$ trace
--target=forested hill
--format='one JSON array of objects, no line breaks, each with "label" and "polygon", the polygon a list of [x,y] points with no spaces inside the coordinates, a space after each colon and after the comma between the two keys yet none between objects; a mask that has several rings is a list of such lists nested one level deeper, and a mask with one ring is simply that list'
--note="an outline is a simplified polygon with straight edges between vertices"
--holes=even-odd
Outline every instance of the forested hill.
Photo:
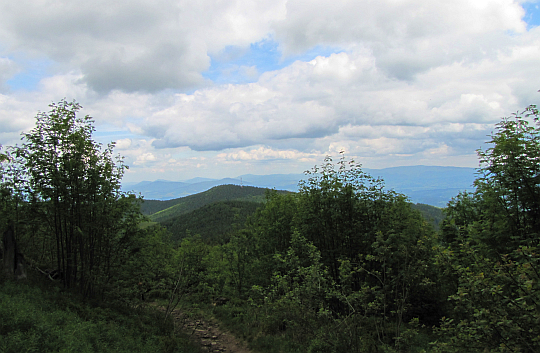
[{"label": "forested hill", "polygon": [[[153,221],[162,222],[173,219],[177,217],[188,213],[209,204],[216,202],[238,200],[262,203],[264,201],[265,195],[268,189],[248,186],[228,185],[220,185],[206,191],[196,194],[184,197],[166,201],[150,200],[145,200],[141,206],[141,212],[146,215],[150,215],[150,217]],[[287,191],[278,191],[278,193],[287,193]]]},{"label": "forested hill", "polygon": [[[263,202],[268,189],[246,186],[242,187],[237,185],[221,185],[201,193],[171,200],[164,201],[154,200],[145,200],[141,207],[144,214],[149,215],[152,220],[161,224],[171,233],[173,241],[178,241],[190,234],[197,234],[207,241],[212,241],[224,237],[231,231],[238,228],[242,228],[248,217],[253,214]],[[441,221],[443,217],[442,209],[433,206],[422,204],[417,204],[412,206],[421,212],[424,218],[438,230]],[[275,191],[279,193],[289,193],[286,191]]]},{"label": "forested hill", "polygon": [[[231,201],[220,201],[211,203],[190,212],[158,222],[163,226],[171,233],[171,241],[178,242],[190,235],[200,235],[203,240],[212,243],[226,241],[230,233],[236,230],[243,228],[249,216],[253,215],[263,203],[248,201],[235,200]],[[413,204],[412,207],[421,212],[422,216],[433,226],[435,230],[439,230],[439,226],[443,218],[443,214],[442,209],[433,206],[422,204]]]},{"label": "forested hill", "polygon": [[253,215],[262,204],[258,202],[235,200],[225,201],[213,202],[191,212],[174,217],[160,222],[171,234],[171,240],[176,243],[191,235],[198,235],[205,241],[212,243],[226,242],[231,232],[243,228],[249,216]]},{"label": "forested hill", "polygon": [[441,223],[444,217],[443,209],[433,206],[421,203],[417,203],[412,205],[413,209],[419,210],[422,215],[433,227],[437,231],[439,231]]}]

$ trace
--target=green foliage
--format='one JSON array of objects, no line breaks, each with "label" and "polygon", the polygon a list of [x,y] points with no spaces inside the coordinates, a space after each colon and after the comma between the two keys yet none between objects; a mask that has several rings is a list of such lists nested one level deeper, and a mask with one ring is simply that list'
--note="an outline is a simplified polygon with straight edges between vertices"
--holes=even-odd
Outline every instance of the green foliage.
[{"label": "green foliage", "polygon": [[11,222],[15,229],[15,236],[24,231],[19,224],[23,224],[30,228],[33,226],[34,221],[28,214],[30,211],[26,202],[26,197],[25,186],[26,178],[24,164],[23,150],[18,147],[14,147],[8,146],[0,159],[0,229],[6,229],[9,222]]},{"label": "green foliage", "polygon": [[[452,268],[448,276],[454,280],[454,290],[449,299],[454,308],[441,327],[439,340],[435,346],[438,351],[474,351],[483,350],[493,352],[537,352],[540,348],[540,303],[538,239],[540,227],[539,219],[540,211],[540,126],[536,106],[530,106],[520,115],[503,119],[497,126],[497,132],[492,134],[491,147],[485,151],[478,151],[482,167],[479,171],[479,177],[475,183],[477,189],[475,193],[461,194],[448,205],[446,218],[443,224],[443,236],[449,246],[439,257],[439,261]],[[530,126],[530,120],[537,126]]]},{"label": "green foliage", "polygon": [[173,265],[180,282],[179,285],[180,295],[185,295],[190,296],[193,300],[197,300],[208,303],[211,301],[213,289],[208,284],[206,278],[206,268],[205,258],[209,255],[210,247],[203,242],[200,236],[197,235],[184,238],[181,243],[174,256]]},{"label": "green foliage", "polygon": [[421,212],[422,216],[430,223],[435,231],[439,231],[441,223],[445,217],[444,216],[443,209],[433,206],[425,204],[418,203],[412,205],[412,208]]},{"label": "green foliage", "polygon": [[331,315],[328,305],[325,301],[330,282],[327,271],[321,261],[321,255],[316,247],[295,231],[291,240],[291,244],[286,254],[275,254],[278,265],[277,269],[272,279],[272,284],[267,293],[266,304],[273,313],[274,323],[270,322],[270,327],[266,330],[272,330],[272,324],[275,330],[286,330],[300,342],[305,343],[317,329],[320,325],[320,320],[327,318]]},{"label": "green foliage", "polygon": [[27,177],[25,192],[30,198],[32,215],[43,223],[39,230],[45,235],[49,234],[55,239],[47,244],[51,252],[48,257],[49,266],[55,266],[62,271],[62,279],[66,287],[76,287],[87,295],[94,293],[97,286],[110,281],[115,264],[112,260],[130,236],[130,232],[137,227],[129,222],[137,222],[137,211],[132,200],[120,192],[120,182],[125,168],[120,157],[113,158],[113,143],[104,148],[92,139],[94,128],[90,116],[81,117],[76,114],[81,108],[79,104],[63,100],[56,104],[52,103],[50,112],[40,112],[36,117],[36,127],[22,137],[24,142],[21,152],[24,158],[25,173]]},{"label": "green foliage", "polygon": [[249,283],[253,283],[253,280],[249,282],[249,276],[254,274],[254,272],[249,270],[252,268],[255,261],[252,233],[243,230],[239,231],[231,237],[230,242],[222,247],[224,255],[226,259],[230,277],[230,282],[234,288],[238,297],[243,298],[244,291]]},{"label": "green foliage", "polygon": [[312,176],[306,181],[300,183],[298,214],[295,220],[298,230],[321,251],[323,262],[328,268],[331,276],[335,281],[339,281],[339,258],[353,259],[358,255],[359,250],[370,246],[377,228],[380,214],[385,205],[393,196],[392,192],[384,192],[382,181],[371,177],[363,172],[360,166],[352,161],[348,163],[343,157],[335,166],[328,156],[320,168],[315,167],[312,171],[307,174]]},{"label": "green foliage", "polygon": [[121,259],[112,279],[107,283],[108,289],[108,301],[114,300],[135,307],[150,299],[166,297],[169,293],[176,270],[174,266],[174,250],[171,245],[168,232],[157,225],[137,229],[129,242],[120,250],[118,255]]},{"label": "green foliage", "polygon": [[[152,200],[146,201],[151,208],[150,210],[143,204],[144,213],[154,211],[149,217],[154,221],[162,222],[173,219],[181,215],[186,214],[204,206],[216,202],[237,200],[255,202],[260,203],[264,201],[264,196],[267,189],[247,186],[242,187],[237,185],[221,185],[201,193],[173,200],[165,201],[156,201]],[[162,207],[169,206],[165,208]]]},{"label": "green foliage", "polygon": [[[491,142],[493,146],[485,151],[479,150],[478,155],[483,166],[480,171],[481,177],[476,181],[476,185],[484,200],[484,212],[489,212],[495,215],[504,215],[504,221],[497,219],[484,219],[497,228],[496,233],[488,235],[487,239],[480,239],[485,242],[490,242],[490,246],[502,253],[508,253],[520,245],[529,245],[537,239],[540,234],[540,130],[539,113],[535,106],[530,106],[521,114],[517,114],[511,118],[504,118],[497,126],[497,132],[493,134]],[[536,127],[529,125],[531,120]]]},{"label": "green foliage", "polygon": [[458,290],[449,298],[454,307],[454,313],[451,318],[445,318],[439,332],[443,340],[437,347],[439,351],[458,352],[476,352],[480,351],[499,352],[537,352],[540,345],[540,317],[539,313],[540,293],[540,255],[535,248],[521,247],[510,254],[502,256],[500,261],[495,262],[469,243],[460,245],[460,256],[456,257],[452,252],[447,251],[443,254],[459,277]]},{"label": "green foliage", "polygon": [[236,296],[247,296],[252,307],[244,311],[243,322],[259,329],[260,334],[286,337],[288,350],[298,349],[311,352],[375,351],[385,346],[387,350],[401,348],[414,338],[406,322],[415,317],[423,319],[439,313],[433,310],[411,310],[412,304],[426,307],[443,298],[434,297],[433,280],[436,274],[431,265],[436,238],[432,229],[419,212],[414,210],[404,196],[384,190],[382,182],[363,173],[359,165],[342,158],[335,166],[328,157],[321,168],[315,168],[307,181],[302,184],[298,194],[281,195],[269,192],[265,206],[260,208],[242,231],[236,233],[224,248],[232,277],[231,283],[241,283]]},{"label": "green foliage", "polygon": [[284,254],[288,251],[294,229],[294,218],[298,211],[298,200],[297,195],[290,193],[279,193],[275,191],[268,191],[266,195],[266,201],[263,207],[259,208],[254,216],[247,222],[245,230],[250,235],[244,235],[250,238],[251,259],[249,259],[251,267],[249,271],[255,280],[250,284],[266,287],[270,284],[272,276],[278,265],[275,254]]},{"label": "green foliage", "polygon": [[433,230],[404,197],[392,191],[385,191],[381,180],[374,179],[362,172],[359,165],[352,162],[348,163],[342,158],[335,169],[329,158],[320,169],[314,169],[314,175],[300,190],[300,210],[297,220],[298,228],[321,252],[323,262],[327,265],[332,280],[339,285],[341,294],[337,296],[343,304],[335,311],[340,315],[363,315],[369,317],[376,329],[377,340],[388,344],[393,342],[393,337],[398,337],[412,300],[420,305],[425,298],[422,294],[429,290],[434,274],[429,268],[433,254],[432,249],[435,239]]},{"label": "green foliage", "polygon": [[75,298],[71,298],[64,293],[43,291],[38,288],[23,284],[6,282],[0,289],[0,352],[12,353],[25,352],[165,352],[199,352],[200,350],[194,347],[185,336],[174,337],[171,323],[156,325],[156,316],[150,311],[124,312],[103,307],[93,307],[78,302]]},{"label": "green foliage", "polygon": [[[504,118],[497,126],[497,131],[491,135],[491,147],[484,151],[478,149],[478,153],[482,167],[479,170],[479,178],[474,182],[477,189],[474,193],[464,193],[457,196],[449,205],[446,211],[447,215],[444,226],[444,236],[450,243],[460,237],[474,238],[474,242],[485,245],[485,250],[491,252],[496,258],[497,254],[508,254],[521,245],[526,246],[533,244],[540,233],[540,126],[538,118],[538,111],[535,106],[530,106],[522,113],[509,118]],[[530,125],[531,120],[535,126]]]},{"label": "green foliage", "polygon": [[249,216],[253,214],[261,204],[253,202],[234,200],[230,201],[215,202],[201,207],[193,211],[162,222],[161,223],[171,234],[171,240],[177,242],[186,237],[188,233],[199,234],[204,241],[217,242],[224,241],[232,231],[243,226]]}]

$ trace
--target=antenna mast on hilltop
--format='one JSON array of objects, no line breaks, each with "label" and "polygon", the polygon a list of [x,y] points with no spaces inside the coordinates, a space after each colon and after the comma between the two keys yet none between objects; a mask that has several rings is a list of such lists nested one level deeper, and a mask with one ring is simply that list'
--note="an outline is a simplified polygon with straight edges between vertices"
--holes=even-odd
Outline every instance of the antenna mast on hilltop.
[{"label": "antenna mast on hilltop", "polygon": [[241,176],[241,188],[243,188],[243,180]]}]

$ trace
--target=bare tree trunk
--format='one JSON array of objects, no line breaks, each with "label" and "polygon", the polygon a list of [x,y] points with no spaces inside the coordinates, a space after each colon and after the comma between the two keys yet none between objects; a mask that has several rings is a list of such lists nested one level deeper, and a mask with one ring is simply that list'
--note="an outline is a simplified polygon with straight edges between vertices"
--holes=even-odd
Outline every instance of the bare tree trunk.
[{"label": "bare tree trunk", "polygon": [[6,230],[3,235],[3,254],[4,270],[8,277],[9,278],[22,279],[26,278],[26,272],[24,264],[24,259],[23,255],[18,252],[17,244],[16,242],[13,225],[11,223]]}]

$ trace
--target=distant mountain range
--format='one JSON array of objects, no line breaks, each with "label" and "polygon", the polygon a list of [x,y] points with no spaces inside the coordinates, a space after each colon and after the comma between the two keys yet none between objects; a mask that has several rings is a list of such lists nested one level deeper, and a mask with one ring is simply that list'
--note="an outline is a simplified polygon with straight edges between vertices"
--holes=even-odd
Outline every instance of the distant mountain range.
[{"label": "distant mountain range", "polygon": [[[419,166],[409,166],[405,167],[396,167],[381,169],[362,169],[374,177],[381,177],[385,182],[386,187],[407,195],[413,203],[422,203],[439,207],[445,207],[448,202],[461,191],[468,190],[472,192],[476,169],[461,167]],[[251,186],[265,188],[272,188],[277,190],[298,191],[298,182],[307,178],[304,174],[283,174],[261,175],[246,174],[233,178],[216,179],[198,178],[182,181],[169,181],[165,180],[145,181],[138,183],[127,183],[123,185],[123,190],[139,193],[147,200],[169,200],[199,193],[210,189],[215,186],[230,184]]]}]

